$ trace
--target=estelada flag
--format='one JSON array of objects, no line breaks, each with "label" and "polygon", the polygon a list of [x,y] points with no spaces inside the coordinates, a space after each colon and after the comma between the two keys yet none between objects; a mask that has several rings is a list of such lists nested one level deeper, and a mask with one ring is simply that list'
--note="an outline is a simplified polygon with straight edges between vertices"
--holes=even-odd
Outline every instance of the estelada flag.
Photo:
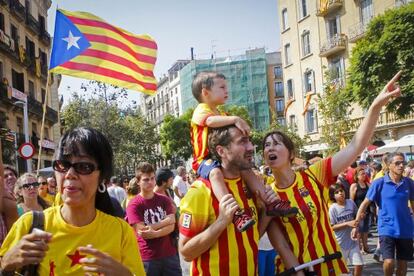
[{"label": "estelada flag", "polygon": [[50,65],[50,72],[99,81],[117,86],[150,94],[155,94],[157,86],[153,71],[156,60],[157,50],[157,43],[149,35],[135,35],[122,29],[109,24],[100,18],[92,14],[84,12],[71,12],[59,9],[56,13],[55,27]]}]

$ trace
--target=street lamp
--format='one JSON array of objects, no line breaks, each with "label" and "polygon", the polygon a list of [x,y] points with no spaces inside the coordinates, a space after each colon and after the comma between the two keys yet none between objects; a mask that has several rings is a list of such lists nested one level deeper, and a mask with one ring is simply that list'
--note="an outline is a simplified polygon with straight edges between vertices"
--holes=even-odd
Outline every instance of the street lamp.
[{"label": "street lamp", "polygon": [[[23,105],[23,109],[24,123],[23,121],[24,127],[25,143],[29,143],[29,139],[28,120],[28,113],[27,100],[25,101],[17,101],[13,104],[17,105],[21,104]],[[32,172],[32,168],[31,161],[30,159],[26,159],[27,171],[28,173]]]}]

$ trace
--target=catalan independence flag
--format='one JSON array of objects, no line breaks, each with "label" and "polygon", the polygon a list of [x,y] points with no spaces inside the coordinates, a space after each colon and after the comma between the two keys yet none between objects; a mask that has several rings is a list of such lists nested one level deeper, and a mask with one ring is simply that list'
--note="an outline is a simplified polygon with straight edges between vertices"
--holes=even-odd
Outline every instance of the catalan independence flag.
[{"label": "catalan independence flag", "polygon": [[109,24],[100,18],[92,14],[84,12],[71,12],[59,9],[56,14],[54,37],[50,65],[50,72],[99,81],[125,88],[151,94],[156,93],[156,80],[153,73],[157,52],[157,44],[149,35],[135,35],[115,26]]}]

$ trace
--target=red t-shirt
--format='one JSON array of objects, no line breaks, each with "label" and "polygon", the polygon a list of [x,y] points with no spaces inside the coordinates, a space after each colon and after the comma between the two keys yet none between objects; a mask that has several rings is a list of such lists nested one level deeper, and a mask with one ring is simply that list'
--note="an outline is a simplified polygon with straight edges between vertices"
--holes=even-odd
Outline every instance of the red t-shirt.
[{"label": "red t-shirt", "polygon": [[[139,195],[138,195],[130,201],[126,210],[128,224],[132,225],[143,222],[145,225],[149,225],[157,223],[165,218],[167,215],[174,214],[174,208],[169,197],[155,193],[152,199],[146,199]],[[176,255],[177,251],[173,244],[171,235],[167,235],[163,237],[152,239],[144,239],[135,232],[138,242],[142,259],[144,261],[148,261]]]}]

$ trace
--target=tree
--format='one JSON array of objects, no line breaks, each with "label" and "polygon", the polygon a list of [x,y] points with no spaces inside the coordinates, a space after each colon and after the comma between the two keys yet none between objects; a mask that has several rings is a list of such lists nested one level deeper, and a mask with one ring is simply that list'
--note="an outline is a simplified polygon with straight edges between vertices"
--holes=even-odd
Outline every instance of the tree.
[{"label": "tree", "polygon": [[95,81],[91,81],[87,84],[82,84],[81,88],[83,92],[78,92],[72,93],[72,97],[70,101],[63,109],[61,113],[62,125],[65,131],[81,126],[94,128],[102,132],[108,139],[114,151],[115,169],[115,173],[120,174],[127,174],[133,172],[137,164],[142,161],[147,161],[154,164],[159,158],[155,150],[158,143],[158,136],[155,130],[155,126],[149,123],[140,113],[136,112],[136,108],[134,104],[124,107],[120,107],[118,102],[126,96],[126,89],[120,89]]},{"label": "tree", "polygon": [[403,71],[399,83],[404,94],[386,106],[388,111],[395,111],[397,115],[403,116],[412,110],[412,106],[414,102],[414,53],[413,49],[414,41],[414,2],[395,9],[391,9],[371,21],[365,36],[362,40],[358,41],[357,45],[353,48],[350,62],[351,64],[349,71],[349,83],[347,90],[354,100],[364,107],[368,107],[387,82],[399,70]]},{"label": "tree", "polygon": [[160,141],[162,149],[162,152],[166,159],[173,160],[179,159],[186,160],[190,158],[192,153],[192,148],[190,136],[190,122],[192,114],[194,110],[190,109],[185,113],[177,118],[169,114],[164,117],[164,120],[160,129]]},{"label": "tree", "polygon": [[328,155],[338,152],[341,146],[348,143],[351,137],[351,133],[350,132],[353,127],[350,116],[352,112],[349,96],[341,86],[335,81],[337,77],[334,72],[328,70],[325,73],[325,77],[326,81],[323,90],[323,94],[318,94],[318,111],[322,118],[321,131],[321,140],[328,145],[327,151]]}]

